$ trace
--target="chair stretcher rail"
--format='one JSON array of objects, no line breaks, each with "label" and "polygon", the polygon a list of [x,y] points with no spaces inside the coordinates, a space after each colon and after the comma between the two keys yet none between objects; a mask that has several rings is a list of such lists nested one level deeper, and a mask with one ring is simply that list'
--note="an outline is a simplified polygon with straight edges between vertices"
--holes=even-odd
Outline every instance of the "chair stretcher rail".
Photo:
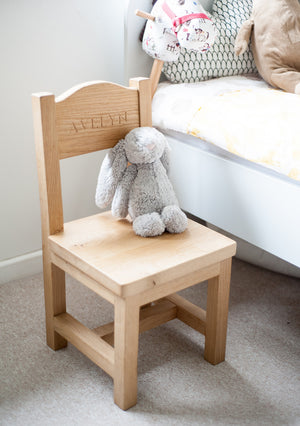
[{"label": "chair stretcher rail", "polygon": [[83,353],[96,364],[112,377],[113,377],[114,365],[114,349],[93,331],[83,325],[73,317],[67,313],[63,313],[54,317],[54,326],[56,331]]}]

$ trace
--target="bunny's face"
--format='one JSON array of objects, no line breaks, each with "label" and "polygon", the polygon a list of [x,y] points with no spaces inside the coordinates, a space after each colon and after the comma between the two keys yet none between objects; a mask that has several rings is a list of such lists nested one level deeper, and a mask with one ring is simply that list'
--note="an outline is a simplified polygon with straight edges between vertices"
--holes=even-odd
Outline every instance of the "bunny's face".
[{"label": "bunny's face", "polygon": [[126,135],[125,139],[125,143],[124,147],[128,161],[133,164],[141,164],[152,163],[159,159],[162,155],[166,147],[166,143],[165,138],[162,134],[155,129],[150,127],[140,127],[133,130]]}]

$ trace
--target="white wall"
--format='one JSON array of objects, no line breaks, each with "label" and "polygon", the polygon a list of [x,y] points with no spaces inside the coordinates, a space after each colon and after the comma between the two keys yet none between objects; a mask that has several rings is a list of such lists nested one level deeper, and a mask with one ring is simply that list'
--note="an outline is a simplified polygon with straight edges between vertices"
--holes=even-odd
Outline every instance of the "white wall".
[{"label": "white wall", "polygon": [[[31,93],[41,91],[51,91],[58,95],[70,87],[83,81],[100,79],[123,83],[124,63],[123,53],[124,35],[123,26],[124,0],[0,0],[0,50],[1,54],[0,83],[0,170],[1,174],[0,185],[0,283],[41,269],[40,256],[41,241],[39,199],[32,123],[31,102]],[[99,167],[103,154],[96,153],[62,161],[62,178],[65,197],[64,207],[66,220],[97,212],[94,202],[94,191]]]}]

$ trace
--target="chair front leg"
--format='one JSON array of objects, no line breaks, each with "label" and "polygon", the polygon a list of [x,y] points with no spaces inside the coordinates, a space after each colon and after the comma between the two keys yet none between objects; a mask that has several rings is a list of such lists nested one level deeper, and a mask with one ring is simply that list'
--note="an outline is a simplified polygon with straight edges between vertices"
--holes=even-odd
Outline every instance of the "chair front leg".
[{"label": "chair front leg", "polygon": [[230,287],[231,267],[231,258],[230,258],[220,263],[220,275],[209,280],[208,284],[206,319],[205,346],[204,358],[213,365],[215,365],[225,360],[227,328],[228,311]]},{"label": "chair front leg", "polygon": [[114,339],[115,362],[114,373],[114,401],[121,409],[126,410],[136,404],[137,400],[137,370],[138,350],[139,328],[139,318],[140,306],[128,299],[124,299],[116,297],[115,304]]}]

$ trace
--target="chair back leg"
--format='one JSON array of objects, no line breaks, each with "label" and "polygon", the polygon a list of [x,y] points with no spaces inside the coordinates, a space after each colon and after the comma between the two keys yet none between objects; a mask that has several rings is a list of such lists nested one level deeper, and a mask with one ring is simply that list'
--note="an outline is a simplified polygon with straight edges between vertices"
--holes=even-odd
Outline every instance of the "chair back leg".
[{"label": "chair back leg", "polygon": [[205,346],[204,358],[213,365],[215,365],[225,360],[227,324],[230,287],[231,265],[231,258],[230,258],[220,263],[220,272],[219,276],[212,278],[208,280],[206,319]]},{"label": "chair back leg", "polygon": [[51,262],[46,254],[44,252],[44,291],[45,303],[46,325],[47,345],[54,350],[58,350],[67,346],[67,340],[55,331],[54,326],[54,318],[55,316],[66,312],[65,276],[65,272]]}]

